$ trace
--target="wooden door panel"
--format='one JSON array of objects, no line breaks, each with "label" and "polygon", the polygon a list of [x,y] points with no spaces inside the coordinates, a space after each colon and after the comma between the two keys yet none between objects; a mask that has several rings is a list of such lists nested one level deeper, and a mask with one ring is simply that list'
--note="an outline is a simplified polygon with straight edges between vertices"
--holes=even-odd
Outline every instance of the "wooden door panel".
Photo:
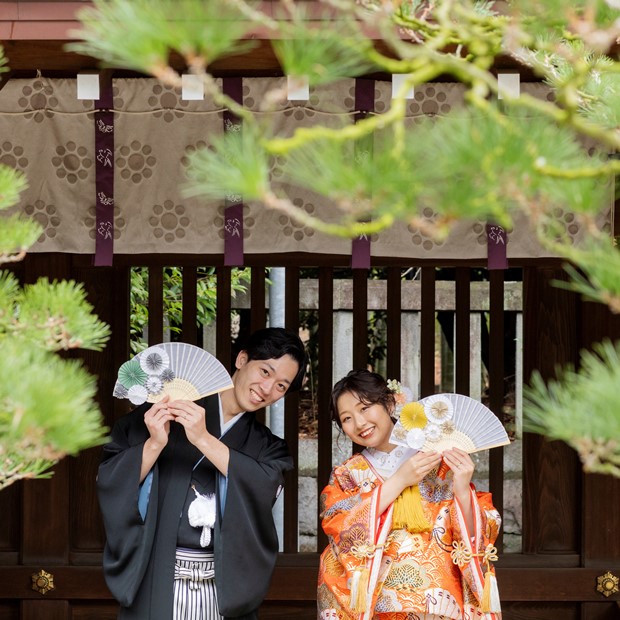
[{"label": "wooden door panel", "polygon": [[[79,458],[69,459],[71,473],[70,477],[71,511],[70,543],[69,547],[71,563],[93,564],[88,557],[94,553],[100,554],[105,541],[103,526],[96,493],[96,479],[98,466],[101,458],[101,448],[97,447],[86,451],[80,454]],[[81,559],[81,555],[87,556]]]},{"label": "wooden door panel", "polygon": [[0,620],[19,620],[19,602],[14,602],[0,601]]},{"label": "wooden door panel", "polygon": [[0,563],[17,563],[20,546],[21,524],[20,525],[22,491],[23,483],[19,482],[12,485],[1,492],[0,497]]},{"label": "wooden door panel", "polygon": [[508,603],[502,605],[503,611],[503,620],[580,620],[579,604],[551,603]]},{"label": "wooden door panel", "polygon": [[81,603],[74,603],[71,608],[71,620],[117,620],[118,612],[118,605],[112,603],[108,604],[100,603],[87,604]]},{"label": "wooden door panel", "polygon": [[22,562],[26,564],[49,563],[55,564],[67,562],[68,556],[69,525],[68,462],[64,459],[54,467],[54,474],[50,480],[29,480],[24,483],[22,522],[23,527]]},{"label": "wooden door panel", "polygon": [[[601,476],[583,475],[577,455],[567,445],[528,435],[524,438],[524,554],[500,555],[498,578],[505,620],[611,620],[620,618],[619,594],[606,599],[596,591],[596,577],[608,571],[620,576],[620,538],[617,534],[620,517],[620,481]],[[115,620],[118,608],[104,582],[100,563],[104,536],[94,487],[101,448],[92,448],[76,458],[65,459],[55,469],[54,479],[16,484],[0,493],[0,620]],[[620,320],[607,318],[595,304],[581,304],[575,295],[550,286],[550,280],[559,276],[557,270],[530,270],[525,277],[524,356],[526,374],[535,368],[552,377],[556,364],[576,361],[578,350],[605,335],[620,334]],[[41,255],[34,257],[25,272],[31,282],[39,274],[82,281],[99,316],[113,327],[114,338],[103,353],[88,352],[83,356],[87,367],[98,377],[102,410],[109,425],[121,412],[121,405],[110,397],[117,367],[127,359],[127,318],[124,313],[129,293],[128,270],[121,267],[93,269],[85,258],[76,258],[71,269],[66,259],[51,260]],[[272,584],[260,614],[261,620],[315,620],[318,555],[289,553],[280,556]],[[331,355],[331,289],[325,281],[332,272],[324,270],[322,301],[328,300],[321,312],[324,356]],[[44,595],[32,590],[32,574],[42,569],[54,574],[55,589]],[[323,424],[320,433],[329,439],[319,447],[319,457],[331,462],[329,424]],[[326,383],[332,379],[329,360],[321,368]],[[425,266],[430,283],[435,270]],[[427,314],[432,321],[435,307],[428,306]],[[329,468],[322,464],[322,475]]]},{"label": "wooden door panel", "polygon": [[316,620],[317,611],[315,602],[308,602],[305,606],[300,604],[292,605],[290,603],[284,604],[264,603],[259,612],[259,620],[290,620],[294,618],[296,620]]},{"label": "wooden door panel", "polygon": [[20,620],[66,620],[69,616],[70,607],[69,602],[64,600],[48,601],[34,601],[28,600],[22,602]]},{"label": "wooden door panel", "polygon": [[[525,434],[523,449],[523,551],[529,554],[556,554],[579,553],[579,525],[581,517],[581,502],[576,500],[581,476],[579,461],[574,451],[562,442],[548,442],[544,437]],[[523,312],[524,331],[523,356],[524,364],[523,373],[524,381],[528,380],[535,369],[546,379],[554,377],[559,366],[576,363],[578,355],[577,347],[578,297],[572,293],[553,286],[552,281],[567,278],[562,270],[529,268],[524,271],[523,281],[524,297]]]},{"label": "wooden door panel", "polygon": [[620,602],[610,602],[606,603],[585,603],[583,606],[583,614],[581,620],[618,620],[620,617]]}]

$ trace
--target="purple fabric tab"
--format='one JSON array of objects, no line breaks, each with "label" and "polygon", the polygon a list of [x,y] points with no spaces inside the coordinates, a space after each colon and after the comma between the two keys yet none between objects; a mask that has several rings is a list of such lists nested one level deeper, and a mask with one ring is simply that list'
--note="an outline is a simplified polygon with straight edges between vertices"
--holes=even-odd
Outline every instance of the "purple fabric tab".
[{"label": "purple fabric tab", "polygon": [[114,120],[112,82],[111,75],[100,74],[100,99],[95,102],[95,144],[96,196],[95,251],[94,265],[99,266],[111,266],[113,262],[114,220]]},{"label": "purple fabric tab", "polygon": [[507,247],[508,239],[506,231],[500,225],[491,224],[487,224],[486,228],[487,234],[488,270],[500,270],[508,268],[507,253]]},{"label": "purple fabric tab", "polygon": [[224,226],[225,236],[225,266],[242,266],[244,261],[243,244],[243,203],[239,203],[225,207],[225,222]]},{"label": "purple fabric tab", "polygon": [[[355,80],[355,122],[362,120],[370,113],[374,111],[375,81],[371,79],[360,79]],[[370,239],[366,234],[352,240],[352,248],[351,267],[354,269],[370,269]]]},{"label": "purple fabric tab", "polygon": [[375,80],[359,78],[355,82],[355,120],[358,121],[367,116],[370,112],[374,112],[375,84]]},{"label": "purple fabric tab", "polygon": [[[224,266],[243,266],[244,260],[243,200],[241,196],[227,196],[225,200],[224,251]],[[231,78],[223,78],[223,92],[239,104],[243,104],[243,85],[241,76]],[[241,131],[240,119],[229,110],[225,110],[223,115],[224,131]]]},{"label": "purple fabric tab", "polygon": [[352,252],[351,267],[354,269],[370,269],[370,239],[367,235],[363,235],[352,240]]}]

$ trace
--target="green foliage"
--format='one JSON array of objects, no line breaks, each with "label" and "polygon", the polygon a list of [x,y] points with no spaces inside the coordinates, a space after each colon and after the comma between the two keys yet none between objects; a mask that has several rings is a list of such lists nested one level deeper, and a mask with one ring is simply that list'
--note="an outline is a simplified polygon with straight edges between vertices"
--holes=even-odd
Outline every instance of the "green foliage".
[{"label": "green foliage", "polygon": [[198,69],[206,66],[221,57],[247,50],[251,43],[239,41],[248,29],[248,24],[233,3],[204,0],[161,0],[154,2],[147,0],[95,0],[92,6],[81,10],[79,16],[85,28],[73,33],[79,41],[68,46],[70,50],[80,53],[94,54],[109,65],[125,67],[145,72],[161,73],[167,67],[169,55],[176,52],[186,59],[188,65]]},{"label": "green foliage", "polygon": [[245,130],[228,132],[213,139],[212,148],[199,150],[189,155],[187,173],[189,183],[186,187],[184,193],[189,196],[205,195],[220,199],[224,196],[242,195],[247,200],[261,199],[269,187],[269,168],[267,155],[261,147],[252,128]]},{"label": "green foliage", "polygon": [[[83,13],[82,42],[72,48],[116,64],[145,71],[178,86],[181,77],[167,62],[172,53],[181,53],[188,67],[202,76],[209,97],[243,118],[243,131],[227,134],[190,160],[188,194],[216,197],[239,195],[280,211],[300,223],[325,232],[349,237],[374,233],[401,220],[437,236],[446,235],[456,220],[493,221],[509,228],[518,213],[529,219],[541,244],[571,261],[572,287],[620,312],[620,256],[599,228],[600,214],[608,202],[609,182],[620,170],[620,161],[612,156],[620,151],[620,99],[618,95],[620,66],[613,49],[620,34],[618,3],[605,0],[521,0],[505,3],[465,0],[327,0],[319,5],[329,9],[329,18],[307,14],[304,3],[284,2],[285,14],[276,17],[243,0],[183,0],[183,12],[171,15],[172,0],[96,0],[93,8]],[[408,76],[386,111],[337,127],[324,125],[300,126],[289,136],[277,135],[264,113],[285,96],[281,88],[265,94],[262,108],[257,115],[226,98],[208,70],[213,54],[233,54],[250,25],[267,30],[286,75],[323,85],[371,71]],[[610,378],[598,384],[593,358],[585,357],[583,375],[580,370],[548,388],[535,379],[536,400],[565,415],[564,435],[538,422],[531,427],[559,438],[584,437],[570,400],[581,403],[583,421],[593,419],[582,395],[605,393],[611,402],[616,391]],[[465,88],[465,106],[448,114],[418,123],[407,118],[406,90],[439,79],[459,81]],[[518,97],[500,91],[496,68],[499,56],[522,64],[551,87],[553,96],[543,100],[523,92]],[[326,221],[310,215],[288,198],[286,184],[311,189],[333,205]],[[598,462],[597,450],[618,440],[618,428],[596,423],[601,435],[579,448],[585,463]],[[578,248],[558,224],[558,213],[572,212],[583,237]],[[619,364],[607,349],[600,356],[601,377],[610,377]],[[604,397],[593,411],[605,421]],[[279,174],[270,176],[269,165],[276,158]],[[612,457],[608,471],[617,476],[617,464]],[[191,25],[177,18],[181,13],[193,17]],[[211,44],[214,30],[225,44]],[[533,420],[538,411],[530,400]],[[433,221],[422,215],[431,209]]]},{"label": "green foliage", "polygon": [[586,299],[605,304],[616,314],[620,314],[620,281],[618,277],[620,270],[620,253],[612,239],[604,237],[596,243],[589,241],[582,247],[574,247],[561,245],[555,246],[564,257],[579,265],[579,270],[568,263],[565,268],[570,278],[569,282],[559,281],[555,282],[556,286],[578,292]]},{"label": "green foliage", "polygon": [[[0,264],[21,259],[27,248],[34,243],[42,232],[41,228],[37,223],[18,214],[3,215],[3,225],[0,229]],[[27,185],[25,177],[20,173],[4,165],[0,165],[0,211],[11,207],[17,203],[20,194]],[[0,64],[2,57],[0,55]]]},{"label": "green foliage", "polygon": [[81,450],[102,443],[105,438],[106,429],[101,426],[101,416],[94,400],[96,389],[95,381],[76,360],[64,360],[35,343],[16,338],[3,337],[0,361],[0,466],[0,489],[22,478],[46,477],[50,475],[49,469],[54,463],[68,454],[76,454]]},{"label": "green foliage", "polygon": [[[559,92],[566,92],[563,96],[566,105],[577,109],[580,115],[594,123],[609,129],[617,128],[620,120],[620,103],[615,95],[620,87],[620,75],[616,70],[615,65],[609,56],[588,50],[583,41],[567,41],[559,38],[547,41],[543,48],[520,52],[523,58],[545,77],[545,82]],[[548,49],[554,49],[562,53],[550,53]],[[578,90],[573,86],[579,86]]]},{"label": "green foliage", "polygon": [[20,214],[13,214],[8,216],[3,216],[3,225],[0,229],[0,264],[20,260],[24,256],[26,251],[38,238],[41,234],[42,230],[39,224],[32,220],[27,219]]},{"label": "green foliage", "polygon": [[541,2],[537,0],[513,0],[509,3],[515,15],[523,16],[521,20],[527,31],[546,33],[553,30],[559,35],[564,35],[576,30],[580,24],[602,30],[611,28],[618,15],[618,8],[616,3],[605,0],[575,0],[568,3],[564,0],[545,0]]},{"label": "green foliage", "polygon": [[620,476],[620,413],[614,398],[620,383],[620,345],[615,346],[608,341],[597,346],[594,352],[582,352],[580,369],[577,373],[574,369],[565,369],[560,379],[546,384],[537,373],[532,377],[531,384],[524,392],[528,414],[524,426],[525,430],[542,434],[551,439],[565,441],[579,453],[586,471]]},{"label": "green foliage", "polygon": [[[109,337],[110,329],[94,316],[81,285],[74,282],[49,282],[46,278],[22,288],[13,273],[0,270],[0,444],[0,490],[21,479],[50,477],[50,469],[59,459],[103,442],[107,431],[102,425],[101,415],[94,399],[96,388],[95,381],[77,360],[64,360],[54,352],[78,348],[100,350]],[[19,261],[41,233],[41,226],[17,213],[0,217],[0,263]],[[0,164],[0,210],[12,208],[27,185],[23,174]],[[4,54],[0,47],[0,72],[6,69]]]},{"label": "green foliage", "polygon": [[34,284],[20,288],[13,275],[0,272],[0,342],[4,342],[7,336],[32,341],[50,351],[66,350],[77,348],[100,350],[110,335],[109,327],[92,314],[93,307],[87,302],[82,285],[71,281],[50,282],[45,278],[41,278]]},{"label": "green foliage", "polygon": [[26,188],[27,184],[25,177],[20,173],[7,166],[0,165],[0,210],[8,208],[16,204],[20,193]]},{"label": "green foliage", "polygon": [[341,78],[362,75],[376,68],[373,62],[369,60],[369,54],[372,49],[372,42],[363,36],[354,22],[346,20],[339,23],[340,28],[336,31],[328,19],[314,21],[309,28],[302,8],[295,14],[290,26],[283,28],[285,37],[273,40],[273,48],[286,74],[298,78],[306,78],[311,86],[333,82]]},{"label": "green foliage", "polygon": [[[144,336],[145,330],[148,324],[148,269],[144,267],[139,267],[131,269],[130,325],[130,345],[133,354],[138,353],[149,345]],[[181,334],[182,318],[182,268],[176,267],[169,267],[164,270],[164,281],[163,285],[164,297],[164,313],[172,339]],[[199,268],[197,282],[197,323],[199,327],[208,325],[216,318],[217,290],[217,280],[214,268]],[[244,293],[249,285],[251,273],[249,268],[233,269],[231,273],[231,289],[233,297],[238,293]]]},{"label": "green foliage", "polygon": [[[483,116],[472,111],[459,110],[444,117],[440,123],[427,118],[415,127],[416,139],[401,142],[389,129],[376,134],[372,155],[355,146],[357,141],[340,142],[326,139],[308,141],[285,158],[284,180],[331,197],[345,216],[340,227],[333,226],[327,230],[337,232],[350,226],[351,222],[364,217],[376,217],[388,213],[395,218],[416,222],[422,205],[430,207],[440,217],[435,234],[449,232],[448,224],[463,218],[494,221],[506,227],[512,226],[512,212],[519,211],[530,213],[535,204],[538,218],[545,212],[551,214],[559,207],[579,213],[597,214],[607,191],[599,178],[580,176],[579,171],[593,164],[592,158],[569,131],[544,119],[532,118],[520,125],[510,123],[501,115]],[[546,170],[562,168],[566,180],[560,184]]]}]

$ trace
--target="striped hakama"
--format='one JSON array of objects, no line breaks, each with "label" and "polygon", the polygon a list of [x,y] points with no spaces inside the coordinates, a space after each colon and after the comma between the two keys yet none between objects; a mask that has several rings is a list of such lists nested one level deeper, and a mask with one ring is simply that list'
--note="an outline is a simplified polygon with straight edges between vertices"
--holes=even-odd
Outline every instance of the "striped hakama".
[{"label": "striped hakama", "polygon": [[214,554],[198,550],[182,549],[177,549],[175,560],[174,593],[174,613],[173,620],[220,620],[224,618],[219,614],[214,576]]}]

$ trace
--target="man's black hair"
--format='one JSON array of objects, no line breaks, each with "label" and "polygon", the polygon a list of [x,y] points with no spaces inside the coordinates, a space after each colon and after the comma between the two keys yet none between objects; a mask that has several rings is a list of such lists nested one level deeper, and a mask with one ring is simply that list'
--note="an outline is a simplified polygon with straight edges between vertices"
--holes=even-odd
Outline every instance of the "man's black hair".
[{"label": "man's black hair", "polygon": [[307,364],[307,358],[304,346],[298,335],[290,329],[275,327],[260,329],[252,333],[242,350],[246,352],[249,360],[259,360],[278,359],[287,354],[298,363],[299,369],[297,374],[288,388],[287,393],[299,390],[302,386]]}]

